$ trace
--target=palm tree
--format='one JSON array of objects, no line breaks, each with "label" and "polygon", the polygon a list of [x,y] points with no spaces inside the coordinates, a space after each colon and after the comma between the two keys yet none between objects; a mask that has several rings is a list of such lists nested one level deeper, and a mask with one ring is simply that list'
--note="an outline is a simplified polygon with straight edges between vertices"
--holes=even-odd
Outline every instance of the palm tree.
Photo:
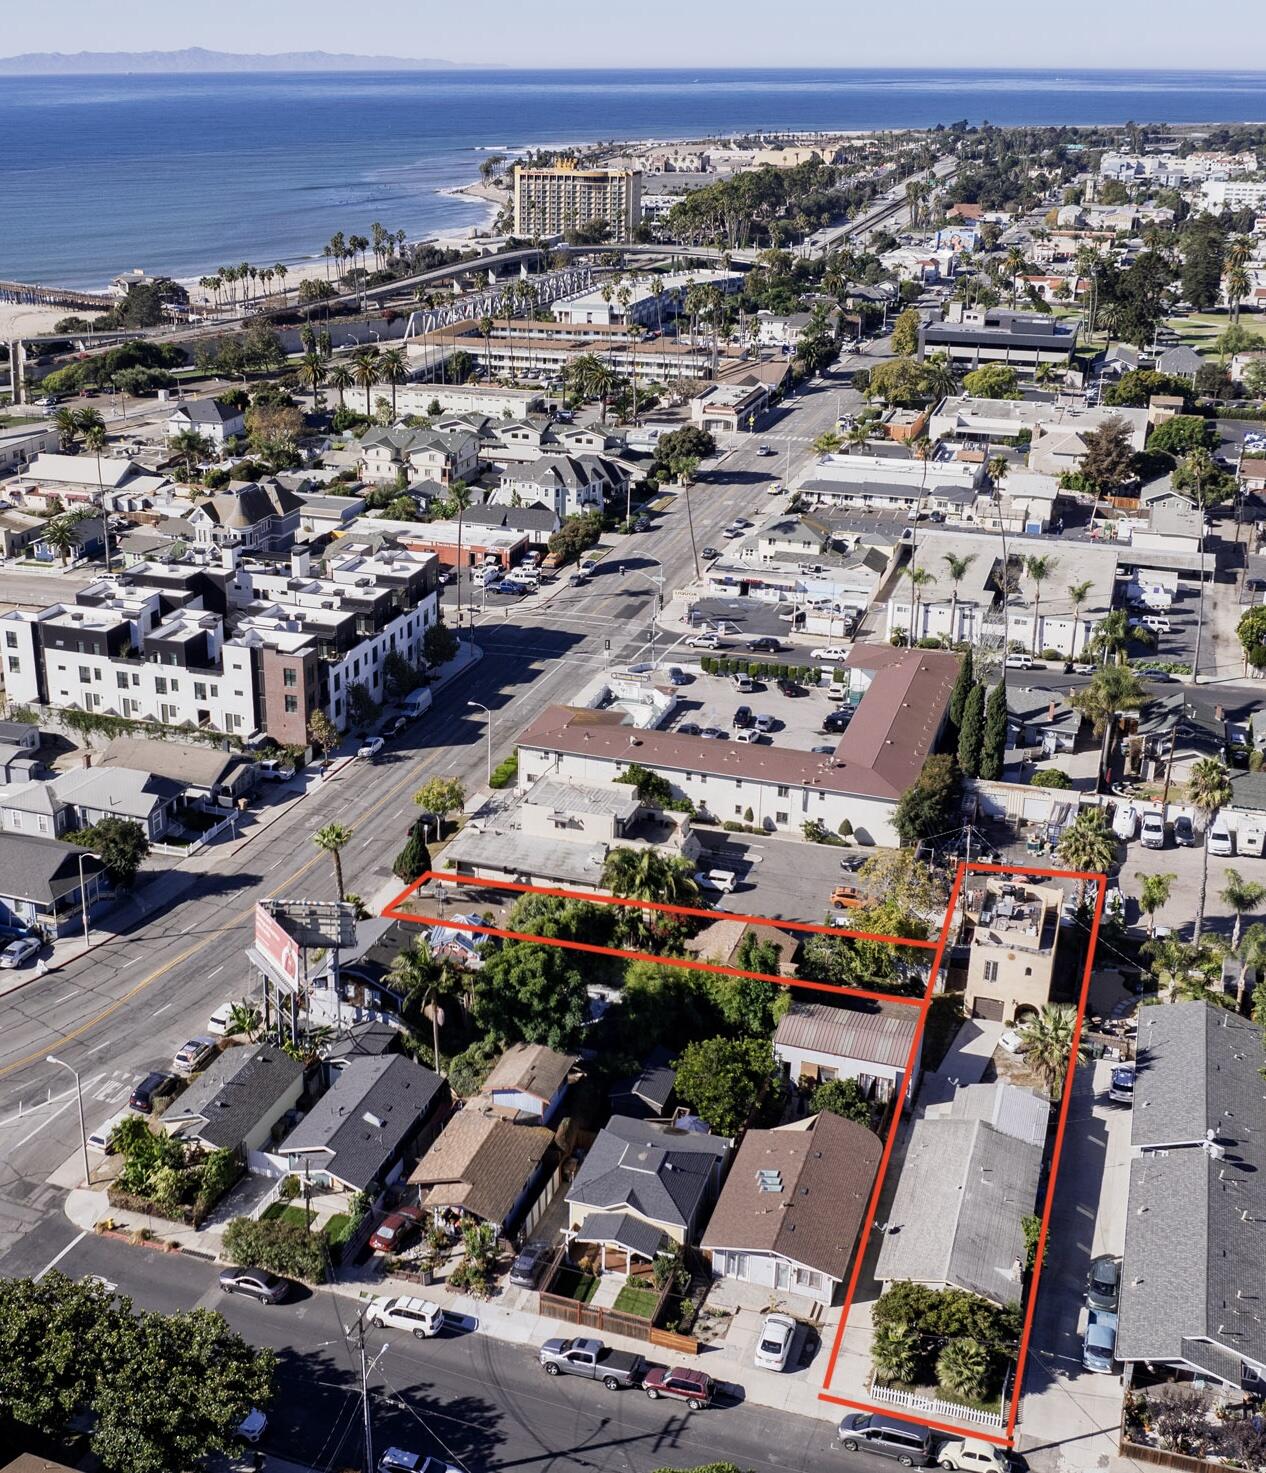
[{"label": "palm tree", "polygon": [[281,285],[283,302],[284,303],[286,294],[285,283],[285,279],[288,274],[288,269],[285,264],[279,262],[274,266],[273,271]]},{"label": "palm tree", "polygon": [[370,393],[372,387],[379,377],[380,359],[379,349],[372,346],[365,346],[358,349],[352,356],[352,371],[357,385],[365,390],[365,413],[367,418],[371,416]]},{"label": "palm tree", "polygon": [[212,453],[212,446],[208,440],[191,427],[180,431],[170,440],[169,447],[177,457],[184,460],[186,482],[192,478],[192,462],[206,458]]},{"label": "palm tree", "polygon": [[1058,561],[1049,555],[1027,557],[1025,561],[1025,569],[1035,588],[1033,631],[1031,653],[1036,654],[1040,630],[1040,604],[1042,583],[1053,573]]},{"label": "palm tree", "polygon": [[1106,774],[1118,715],[1124,712],[1138,710],[1146,694],[1137,675],[1129,667],[1113,665],[1101,667],[1084,687],[1072,693],[1070,703],[1090,719],[1094,735],[1101,738],[1100,769],[1101,777]]},{"label": "palm tree", "polygon": [[925,569],[916,567],[912,560],[906,572],[911,588],[911,601],[910,624],[907,636],[907,647],[913,647],[915,631],[919,618],[919,590],[934,581],[932,574]]},{"label": "palm tree", "polygon": [[1158,874],[1140,874],[1139,908],[1148,916],[1148,939],[1154,938],[1157,911],[1164,907],[1170,897],[1172,886],[1177,877],[1174,873],[1162,873]]},{"label": "palm tree", "polygon": [[254,1042],[261,1032],[262,1026],[262,1017],[258,1009],[247,998],[232,1004],[230,1008],[226,1036],[245,1035],[248,1042]]},{"label": "palm tree", "polygon": [[1224,294],[1229,308],[1232,323],[1238,323],[1243,299],[1248,294],[1252,284],[1244,265],[1230,267],[1226,272],[1224,278]]},{"label": "palm tree", "polygon": [[404,351],[399,348],[392,348],[383,352],[379,361],[379,378],[390,385],[392,394],[391,400],[393,420],[396,416],[397,398],[397,389],[399,385],[407,382],[409,378],[409,369]]},{"label": "palm tree", "polygon": [[920,1342],[919,1333],[909,1321],[894,1320],[876,1325],[871,1340],[871,1356],[874,1378],[881,1383],[908,1383],[914,1380],[918,1366]]},{"label": "palm tree", "polygon": [[69,407],[59,408],[53,417],[53,423],[60,435],[63,449],[73,451],[78,443],[80,432],[80,424],[79,411]]},{"label": "palm tree", "polygon": [[305,352],[299,364],[298,375],[301,381],[309,385],[312,391],[315,411],[320,413],[324,408],[320,392],[320,386],[325,376],[326,368],[326,359],[313,348]]},{"label": "palm tree", "polygon": [[331,822],[326,824],[312,836],[312,842],[321,850],[331,855],[333,862],[335,874],[337,898],[341,902],[344,898],[344,887],[341,852],[352,837],[352,829],[338,822]]},{"label": "palm tree", "polygon": [[613,895],[674,905],[689,905],[698,901],[699,893],[692,864],[681,856],[667,856],[649,847],[638,849],[621,846],[609,851],[604,864],[602,883]]},{"label": "palm tree", "polygon": [[1175,935],[1145,941],[1141,950],[1149,959],[1151,972],[1167,1002],[1184,1001],[1206,1001],[1215,1005],[1230,1008],[1234,1007],[1234,1001],[1221,986],[1211,986],[1213,979],[1220,976],[1223,953],[1220,949],[1197,942],[1186,942]]},{"label": "palm tree", "polygon": [[826,430],[815,438],[812,443],[813,450],[821,455],[829,455],[837,453],[842,447],[844,443],[843,439],[839,433],[833,430]]},{"label": "palm tree", "polygon": [[942,353],[929,354],[923,363],[924,387],[935,403],[953,395],[957,390],[958,386],[956,377],[946,355]]},{"label": "palm tree", "polygon": [[453,482],[449,489],[449,498],[457,509],[457,525],[458,533],[456,557],[457,603],[457,618],[459,637],[462,629],[462,593],[463,577],[462,550],[464,514],[472,503],[473,495],[469,486],[460,479]]},{"label": "palm tree", "polygon": [[1193,764],[1188,782],[1187,799],[1202,818],[1205,834],[1202,849],[1202,868],[1200,889],[1192,939],[1198,944],[1201,938],[1204,919],[1208,874],[1208,833],[1218,813],[1231,802],[1233,796],[1228,770],[1216,757],[1206,757]]},{"label": "palm tree", "polygon": [[80,539],[74,520],[68,516],[63,515],[53,519],[46,524],[41,535],[41,541],[57,554],[63,567],[68,563],[70,555],[78,548]]},{"label": "palm tree", "polygon": [[[1058,857],[1070,868],[1083,874],[1106,874],[1116,855],[1115,839],[1107,824],[1103,811],[1098,808],[1083,808],[1063,833],[1058,844]],[[1083,878],[1077,883],[1077,906],[1083,902],[1087,880]]]},{"label": "palm tree", "polygon": [[416,997],[422,1014],[431,1018],[433,1035],[433,1068],[440,1073],[439,1021],[440,1015],[440,999],[449,990],[445,968],[435,960],[426,936],[417,936],[412,949],[406,948],[397,955],[389,970],[388,980],[408,998]]},{"label": "palm tree", "polygon": [[845,436],[849,450],[853,452],[859,452],[867,446],[869,438],[869,429],[864,423],[858,422],[853,424]]},{"label": "palm tree", "polygon": [[1067,591],[1073,612],[1073,627],[1069,659],[1074,659],[1076,655],[1077,632],[1080,620],[1080,610],[1088,596],[1093,583],[1090,579],[1084,582],[1068,585]]},{"label": "palm tree", "polygon": [[1017,294],[1017,278],[1026,264],[1024,254],[1016,247],[1012,247],[1005,255],[1002,264],[1009,281],[1011,307],[1015,306]]},{"label": "palm tree", "polygon": [[953,1394],[972,1400],[980,1400],[984,1395],[988,1385],[990,1358],[989,1353],[981,1343],[969,1336],[948,1340],[936,1361],[937,1382]]},{"label": "palm tree", "polygon": [[956,618],[957,596],[957,589],[961,580],[967,573],[976,556],[974,553],[959,557],[953,554],[945,554],[942,559],[947,565],[952,585],[952,594],[950,624],[950,641],[957,641],[957,622]]},{"label": "palm tree", "polygon": [[1266,885],[1250,880],[1244,880],[1236,869],[1228,867],[1225,872],[1225,886],[1219,893],[1222,900],[1235,915],[1230,945],[1233,952],[1239,948],[1242,923],[1244,914],[1258,909],[1266,895]]},{"label": "palm tree", "polygon": [[1106,664],[1110,655],[1116,664],[1123,664],[1131,640],[1139,636],[1139,629],[1131,629],[1127,610],[1111,610],[1099,623],[1087,647],[1099,657],[1101,664]]},{"label": "palm tree", "polygon": [[1053,1102],[1061,1098],[1072,1052],[1077,1018],[1076,1010],[1071,1006],[1047,1003],[1037,1015],[1019,1029],[1026,1063],[1036,1075]]},{"label": "palm tree", "polygon": [[105,502],[102,474],[101,456],[107,442],[107,430],[101,414],[96,409],[85,409],[78,412],[78,422],[85,449],[95,455],[98,490],[98,504],[101,510],[101,521],[103,537],[105,568],[108,574],[110,567],[109,523],[109,509]]},{"label": "palm tree", "polygon": [[351,367],[346,362],[337,362],[330,365],[324,374],[324,381],[338,392],[340,409],[345,408],[345,391],[355,383],[355,376]]}]

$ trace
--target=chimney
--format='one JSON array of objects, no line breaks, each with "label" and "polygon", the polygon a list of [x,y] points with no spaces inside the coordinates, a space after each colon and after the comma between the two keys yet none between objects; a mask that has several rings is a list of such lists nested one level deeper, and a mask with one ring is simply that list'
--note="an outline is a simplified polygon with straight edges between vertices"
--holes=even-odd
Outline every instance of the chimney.
[{"label": "chimney", "polygon": [[235,573],[239,565],[240,555],[239,550],[235,547],[227,546],[221,549],[221,565],[224,572]]},{"label": "chimney", "polygon": [[296,578],[305,578],[309,576],[311,563],[311,551],[307,546],[293,549],[290,556],[290,567],[292,576]]},{"label": "chimney", "polygon": [[1056,717],[1056,713],[1057,703],[1053,696],[1048,703],[1048,722],[1054,723]]}]

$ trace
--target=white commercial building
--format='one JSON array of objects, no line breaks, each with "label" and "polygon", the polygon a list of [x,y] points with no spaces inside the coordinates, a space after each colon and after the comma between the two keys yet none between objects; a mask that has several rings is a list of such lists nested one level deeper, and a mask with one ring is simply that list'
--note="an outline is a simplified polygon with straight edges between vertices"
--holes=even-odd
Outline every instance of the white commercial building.
[{"label": "white commercial building", "polygon": [[1258,208],[1266,204],[1266,181],[1238,179],[1209,180],[1201,186],[1201,202],[1210,211],[1219,211],[1225,209]]}]

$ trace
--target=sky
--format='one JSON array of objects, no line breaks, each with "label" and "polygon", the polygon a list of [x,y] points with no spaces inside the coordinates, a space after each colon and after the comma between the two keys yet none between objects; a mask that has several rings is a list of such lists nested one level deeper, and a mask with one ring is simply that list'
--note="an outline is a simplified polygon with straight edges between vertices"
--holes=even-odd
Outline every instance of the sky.
[{"label": "sky", "polygon": [[753,67],[1121,67],[1230,70],[1249,65],[1266,69],[1266,5],[1260,0],[1220,0],[1197,25],[1189,0],[1064,0],[1034,7],[1009,0],[902,0],[891,6],[860,0],[641,0],[633,6],[592,0],[345,0],[219,0],[213,5],[132,0],[120,6],[101,0],[58,0],[55,6],[0,0],[0,52],[169,50],[193,46],[244,52],[317,50],[445,59],[462,63],[538,67],[684,66]]}]

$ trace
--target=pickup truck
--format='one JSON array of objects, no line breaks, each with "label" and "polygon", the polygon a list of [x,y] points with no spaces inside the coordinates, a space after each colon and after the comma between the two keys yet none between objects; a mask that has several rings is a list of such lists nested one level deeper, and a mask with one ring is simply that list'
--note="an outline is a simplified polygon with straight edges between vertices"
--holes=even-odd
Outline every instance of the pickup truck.
[{"label": "pickup truck", "polygon": [[608,1390],[641,1386],[647,1363],[641,1355],[612,1350],[596,1339],[578,1338],[569,1340],[555,1339],[547,1341],[540,1349],[539,1360],[548,1375],[568,1374],[601,1381]]}]

